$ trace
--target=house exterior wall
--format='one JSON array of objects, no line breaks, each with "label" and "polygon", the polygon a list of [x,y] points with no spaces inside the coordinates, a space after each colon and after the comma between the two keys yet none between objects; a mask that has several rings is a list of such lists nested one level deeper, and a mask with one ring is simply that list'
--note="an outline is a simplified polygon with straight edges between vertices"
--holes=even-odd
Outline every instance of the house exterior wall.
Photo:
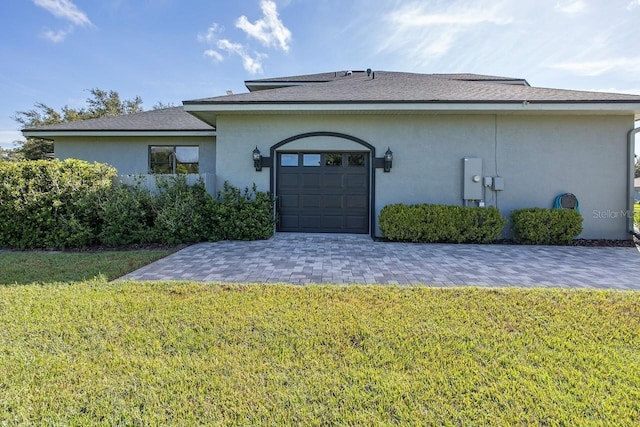
[{"label": "house exterior wall", "polygon": [[[375,169],[375,235],[381,235],[376,223],[379,212],[385,205],[393,203],[432,203],[462,205],[463,157],[482,158],[483,176],[500,176],[504,178],[505,190],[497,192],[485,190],[486,205],[497,206],[506,217],[512,209],[528,207],[551,207],[557,194],[571,192],[577,196],[584,219],[582,238],[629,239],[626,227],[626,134],[633,126],[633,116],[523,115],[495,115],[489,114],[467,115],[400,114],[358,115],[226,115],[222,114],[217,117],[216,170],[218,188],[226,181],[241,188],[256,183],[260,190],[270,190],[270,176],[275,169],[264,168],[260,173],[253,169],[251,154],[256,145],[264,156],[269,156],[270,147],[287,138],[310,132],[338,132],[358,138],[375,147],[377,157],[381,157],[389,146],[394,153],[393,170],[389,173]],[[297,141],[281,149],[326,150],[365,148],[346,140],[322,137]]]},{"label": "house exterior wall", "polygon": [[93,162],[107,163],[115,167],[120,175],[128,175],[147,174],[149,170],[149,145],[184,145],[199,146],[199,169],[201,174],[216,174],[216,156],[215,137],[196,137],[192,136],[174,137],[150,137],[146,136],[116,137],[79,137],[57,137],[54,143],[55,157],[60,159],[73,158]]}]

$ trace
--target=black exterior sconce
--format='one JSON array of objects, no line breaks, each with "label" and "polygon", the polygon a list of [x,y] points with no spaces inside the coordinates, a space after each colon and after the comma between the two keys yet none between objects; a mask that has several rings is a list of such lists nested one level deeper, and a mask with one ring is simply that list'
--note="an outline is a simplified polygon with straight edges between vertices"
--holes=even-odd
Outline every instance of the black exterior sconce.
[{"label": "black exterior sconce", "polygon": [[383,157],[377,157],[373,158],[373,167],[377,169],[382,169],[386,172],[390,172],[392,167],[393,159],[393,153],[389,147],[385,153],[384,153]]},{"label": "black exterior sconce", "polygon": [[272,167],[272,158],[270,157],[263,157],[260,151],[257,147],[252,151],[253,164],[256,171],[261,171],[263,167]]},{"label": "black exterior sconce", "polygon": [[253,151],[253,159],[254,167],[256,171],[261,171],[262,169],[262,156],[260,150],[256,147]]},{"label": "black exterior sconce", "polygon": [[390,172],[391,168],[392,168],[393,156],[393,152],[388,148],[384,155],[384,172]]}]

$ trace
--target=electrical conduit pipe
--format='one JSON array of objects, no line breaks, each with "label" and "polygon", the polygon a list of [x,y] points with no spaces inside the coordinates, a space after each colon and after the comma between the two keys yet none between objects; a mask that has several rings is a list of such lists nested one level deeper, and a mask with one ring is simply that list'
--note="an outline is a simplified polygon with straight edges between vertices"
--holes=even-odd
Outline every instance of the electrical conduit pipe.
[{"label": "electrical conduit pipe", "polygon": [[635,151],[635,137],[640,132],[640,128],[635,128],[628,132],[628,174],[627,185],[628,193],[627,197],[628,201],[627,206],[627,226],[629,233],[640,239],[640,233],[637,233],[634,228],[634,183]]}]

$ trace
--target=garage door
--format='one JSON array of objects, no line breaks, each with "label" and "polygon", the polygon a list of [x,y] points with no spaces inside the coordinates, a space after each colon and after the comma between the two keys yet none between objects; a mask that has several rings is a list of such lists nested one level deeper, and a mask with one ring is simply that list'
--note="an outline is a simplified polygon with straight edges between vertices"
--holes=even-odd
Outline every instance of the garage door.
[{"label": "garage door", "polygon": [[278,153],[277,186],[276,190],[278,199],[279,231],[304,232],[363,233],[369,233],[369,180],[368,153],[358,152],[335,152],[307,153]]}]

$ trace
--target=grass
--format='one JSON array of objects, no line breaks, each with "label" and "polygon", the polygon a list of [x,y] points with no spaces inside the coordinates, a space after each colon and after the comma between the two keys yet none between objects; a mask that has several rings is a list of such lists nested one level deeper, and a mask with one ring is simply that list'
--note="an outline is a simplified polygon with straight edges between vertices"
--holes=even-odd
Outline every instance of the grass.
[{"label": "grass", "polygon": [[106,282],[95,280],[81,283],[0,287],[0,425],[87,425],[519,425],[638,425],[640,421],[640,292],[533,289],[503,289],[354,286],[227,285],[223,284]]},{"label": "grass", "polygon": [[112,280],[170,254],[172,250],[140,250],[136,251],[112,251],[85,253],[35,252],[0,252],[0,284],[20,284],[54,282],[74,282],[92,279],[98,276],[104,276],[108,280]]}]

